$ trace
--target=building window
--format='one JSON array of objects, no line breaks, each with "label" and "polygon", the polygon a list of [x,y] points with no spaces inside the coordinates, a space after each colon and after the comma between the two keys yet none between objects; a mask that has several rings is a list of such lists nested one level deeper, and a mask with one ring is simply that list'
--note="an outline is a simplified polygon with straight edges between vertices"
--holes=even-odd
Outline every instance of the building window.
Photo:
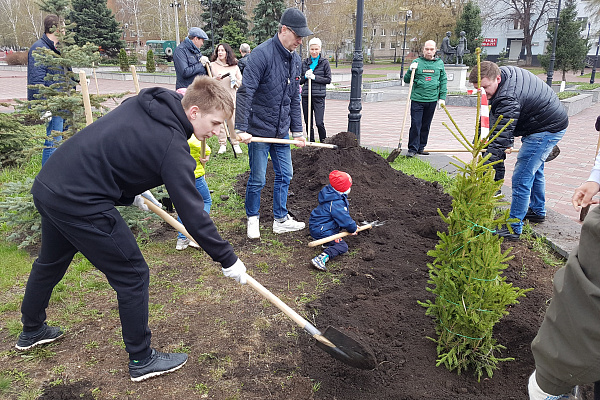
[{"label": "building window", "polygon": [[376,29],[373,29],[373,36],[376,36],[376,31],[377,33]]},{"label": "building window", "polygon": [[390,42],[390,49],[392,49],[392,50],[396,48],[396,43],[394,42]]},{"label": "building window", "polygon": [[381,31],[381,36],[387,36],[385,34],[385,30],[383,27]]}]

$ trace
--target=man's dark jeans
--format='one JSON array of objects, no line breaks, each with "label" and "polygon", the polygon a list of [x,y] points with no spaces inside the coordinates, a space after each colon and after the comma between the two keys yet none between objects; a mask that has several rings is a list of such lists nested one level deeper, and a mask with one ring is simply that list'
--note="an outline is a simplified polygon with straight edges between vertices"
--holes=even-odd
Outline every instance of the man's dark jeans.
[{"label": "man's dark jeans", "polygon": [[408,150],[416,153],[418,152],[422,152],[427,144],[431,124],[437,103],[437,101],[431,102],[423,102],[411,101],[411,125],[409,133],[409,139]]}]

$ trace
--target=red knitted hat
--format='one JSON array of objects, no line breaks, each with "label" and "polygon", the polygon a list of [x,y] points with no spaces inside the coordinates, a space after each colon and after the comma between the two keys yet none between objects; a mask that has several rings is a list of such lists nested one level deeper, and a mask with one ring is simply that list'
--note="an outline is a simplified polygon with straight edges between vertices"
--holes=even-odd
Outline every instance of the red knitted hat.
[{"label": "red knitted hat", "polygon": [[329,178],[330,183],[333,188],[338,191],[343,193],[347,191],[352,185],[352,178],[348,173],[336,170],[335,170],[330,173]]}]

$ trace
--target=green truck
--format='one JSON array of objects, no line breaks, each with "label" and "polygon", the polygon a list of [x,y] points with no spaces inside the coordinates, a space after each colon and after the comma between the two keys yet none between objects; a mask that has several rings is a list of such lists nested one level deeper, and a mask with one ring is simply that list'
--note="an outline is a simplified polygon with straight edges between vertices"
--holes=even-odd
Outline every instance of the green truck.
[{"label": "green truck", "polygon": [[146,44],[149,50],[152,50],[154,54],[158,57],[166,59],[169,62],[173,60],[173,54],[176,47],[176,42],[168,40],[147,40]]}]

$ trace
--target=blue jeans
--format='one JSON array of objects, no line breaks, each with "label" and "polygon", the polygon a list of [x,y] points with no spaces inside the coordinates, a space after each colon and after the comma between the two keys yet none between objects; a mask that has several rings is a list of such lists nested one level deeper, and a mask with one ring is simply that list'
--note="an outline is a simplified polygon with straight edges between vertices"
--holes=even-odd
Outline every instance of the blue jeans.
[{"label": "blue jeans", "polygon": [[248,217],[259,216],[261,190],[265,186],[266,180],[266,173],[269,153],[270,154],[275,175],[273,194],[273,213],[276,220],[284,219],[288,215],[287,204],[288,189],[293,175],[293,171],[290,146],[285,144],[257,143],[251,142],[248,146],[250,173],[246,189],[245,204],[246,213]]},{"label": "blue jeans", "polygon": [[[195,179],[196,187],[197,191],[199,192],[202,197],[204,201],[204,210],[206,213],[210,213],[212,202],[210,191],[208,187],[204,176]],[[180,232],[179,233],[177,239],[184,239],[187,237]],[[178,222],[182,223],[181,219],[178,216]]]},{"label": "blue jeans", "polygon": [[44,147],[42,155],[42,167],[54,151],[55,151],[58,144],[62,139],[62,135],[54,136],[53,131],[64,132],[64,118],[57,116],[53,116],[47,126],[46,133],[47,139],[45,140]]},{"label": "blue jeans", "polygon": [[545,200],[545,192],[544,161],[554,147],[564,135],[567,129],[555,133],[547,132],[534,133],[521,138],[522,143],[518,155],[512,178],[512,200],[510,214],[510,218],[516,218],[520,222],[511,224],[515,233],[522,233],[523,220],[529,207],[538,215],[546,215]]},{"label": "blue jeans", "polygon": [[423,151],[426,145],[427,145],[430,127],[434,114],[436,108],[437,102],[425,102],[411,101],[411,126],[409,132],[409,138],[408,149],[409,151],[418,152]]}]

